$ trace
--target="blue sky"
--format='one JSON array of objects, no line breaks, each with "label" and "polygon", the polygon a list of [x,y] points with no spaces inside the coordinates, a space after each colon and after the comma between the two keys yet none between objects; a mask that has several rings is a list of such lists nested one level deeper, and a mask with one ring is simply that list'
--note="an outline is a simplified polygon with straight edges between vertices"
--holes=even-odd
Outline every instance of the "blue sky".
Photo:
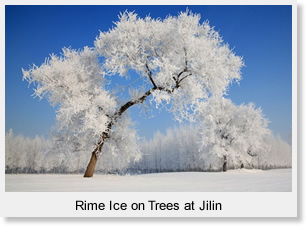
[{"label": "blue sky", "polygon": [[[181,11],[185,11],[187,7],[194,13],[200,13],[203,21],[207,19],[220,33],[224,40],[233,48],[237,55],[243,56],[246,66],[242,70],[242,78],[240,85],[234,84],[230,87],[229,96],[235,104],[254,102],[257,107],[261,107],[265,115],[271,122],[269,126],[275,134],[280,134],[286,141],[291,133],[292,120],[292,22],[291,6],[184,6],[5,6],[5,67],[5,130],[13,129],[14,133],[21,134],[32,137],[37,134],[46,136],[55,124],[55,111],[45,100],[33,99],[33,86],[29,87],[27,82],[22,81],[22,75],[21,68],[28,69],[34,63],[39,66],[51,53],[60,53],[62,48],[70,46],[76,50],[85,46],[93,46],[93,41],[100,31],[106,31],[113,26],[113,21],[117,20],[119,12],[126,10],[134,11],[143,17],[149,14],[153,17],[165,18],[169,14],[176,15]],[[155,112],[155,117],[147,119],[145,115],[139,113],[140,108],[135,107],[130,113],[137,124],[139,135],[150,138],[155,131],[159,130],[163,132],[169,127],[178,125],[169,113],[161,112]]]}]

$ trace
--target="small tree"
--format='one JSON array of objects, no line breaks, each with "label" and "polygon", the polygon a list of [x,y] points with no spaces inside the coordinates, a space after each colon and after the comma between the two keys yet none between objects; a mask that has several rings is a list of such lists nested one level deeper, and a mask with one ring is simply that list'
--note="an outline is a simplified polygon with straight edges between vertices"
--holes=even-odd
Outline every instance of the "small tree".
[{"label": "small tree", "polygon": [[[34,66],[28,71],[23,70],[24,77],[28,82],[36,84],[35,95],[41,98],[45,97],[54,106],[58,106],[57,119],[59,123],[59,130],[65,130],[69,136],[77,136],[81,144],[86,140],[93,153],[84,176],[92,178],[98,157],[102,150],[102,146],[109,140],[114,130],[125,132],[125,129],[120,129],[121,121],[127,110],[134,105],[143,103],[148,100],[158,108],[171,103],[167,109],[172,112],[177,120],[194,120],[194,111],[200,102],[213,94],[224,94],[231,82],[240,80],[240,69],[243,65],[242,59],[234,54],[208,22],[200,23],[200,15],[187,11],[175,17],[169,16],[163,20],[149,17],[139,18],[136,13],[126,12],[120,15],[119,21],[115,23],[115,27],[106,32],[101,32],[95,43],[94,49],[86,47],[80,51],[64,48],[61,56],[52,55],[41,67]],[[128,101],[122,101],[119,94],[106,89],[108,82],[114,76],[139,81],[130,87]],[[140,154],[132,152],[129,156],[136,157]],[[138,88],[135,84],[141,84]],[[129,134],[122,134],[123,137]]]},{"label": "small tree", "polygon": [[268,122],[263,115],[261,109],[256,109],[253,103],[246,105],[235,106],[229,99],[223,98],[216,98],[212,97],[206,102],[201,104],[200,111],[200,119],[202,131],[201,136],[201,148],[204,153],[206,159],[210,159],[210,164],[216,164],[221,158],[223,171],[227,171],[229,157],[233,162],[234,164],[243,168],[245,164],[250,162],[252,157],[257,156],[259,152],[265,150],[265,143],[263,138],[271,132],[267,128]]}]

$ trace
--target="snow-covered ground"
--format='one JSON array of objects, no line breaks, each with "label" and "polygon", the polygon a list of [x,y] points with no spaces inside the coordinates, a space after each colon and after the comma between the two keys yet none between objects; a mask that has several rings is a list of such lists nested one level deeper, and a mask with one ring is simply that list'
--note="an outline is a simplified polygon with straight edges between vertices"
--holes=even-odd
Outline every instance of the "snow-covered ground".
[{"label": "snow-covered ground", "polygon": [[241,169],[239,170],[232,170],[225,173],[221,172],[191,172],[169,173],[134,175],[127,175],[123,176],[115,175],[96,175],[92,178],[84,178],[80,175],[31,175],[27,174],[23,175],[13,175],[7,174],[5,187],[7,192],[96,192],[108,192],[112,191],[125,192],[135,191],[154,192],[207,192],[288,192],[292,191],[292,169],[280,169],[264,171],[260,170],[253,170]]}]

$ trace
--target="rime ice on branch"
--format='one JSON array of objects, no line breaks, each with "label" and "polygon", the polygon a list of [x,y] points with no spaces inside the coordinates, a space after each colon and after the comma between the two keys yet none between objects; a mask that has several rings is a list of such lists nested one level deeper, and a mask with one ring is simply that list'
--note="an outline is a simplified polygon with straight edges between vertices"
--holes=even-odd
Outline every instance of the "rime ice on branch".
[{"label": "rime ice on branch", "polygon": [[[83,51],[77,51],[70,49],[63,49],[63,55],[59,57],[53,54],[41,67],[35,66],[28,71],[23,71],[25,79],[36,85],[35,96],[44,97],[53,105],[58,105],[57,117],[60,130],[65,130],[82,141],[87,140],[91,145],[92,157],[84,176],[89,177],[93,175],[97,158],[105,142],[115,146],[118,142],[111,142],[111,136],[116,131],[126,133],[119,136],[124,137],[129,136],[121,126],[127,123],[120,123],[127,109],[137,104],[148,102],[158,108],[168,105],[167,109],[172,112],[177,120],[193,120],[199,104],[204,101],[210,96],[221,96],[226,93],[230,82],[240,81],[240,70],[243,65],[242,58],[235,55],[214,29],[209,25],[208,21],[201,23],[199,14],[194,14],[187,10],[176,17],[170,16],[162,20],[149,17],[141,18],[134,12],[123,12],[113,28],[106,32],[101,32],[94,44],[94,48],[85,47]],[[105,90],[104,83],[114,76],[129,78],[129,71],[136,72],[139,77],[135,79],[144,81],[141,87],[131,86],[129,99],[125,103],[118,99],[119,95],[112,90]],[[136,150],[129,154],[133,158],[140,156]],[[127,148],[130,139],[125,139]]]}]

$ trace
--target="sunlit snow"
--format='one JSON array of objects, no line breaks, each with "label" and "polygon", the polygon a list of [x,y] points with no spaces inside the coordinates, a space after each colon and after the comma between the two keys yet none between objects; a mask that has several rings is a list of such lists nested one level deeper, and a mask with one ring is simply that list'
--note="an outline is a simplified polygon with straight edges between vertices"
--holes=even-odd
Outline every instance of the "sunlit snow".
[{"label": "sunlit snow", "polygon": [[5,187],[7,192],[138,192],[228,192],[292,192],[292,169],[278,169],[265,171],[257,170],[239,169],[241,170],[230,170],[227,172],[190,172],[168,173],[133,175],[127,175],[123,176],[117,175],[96,175],[92,178],[83,178],[82,175],[47,175],[49,174],[33,175],[27,174],[21,175],[7,174]]}]

